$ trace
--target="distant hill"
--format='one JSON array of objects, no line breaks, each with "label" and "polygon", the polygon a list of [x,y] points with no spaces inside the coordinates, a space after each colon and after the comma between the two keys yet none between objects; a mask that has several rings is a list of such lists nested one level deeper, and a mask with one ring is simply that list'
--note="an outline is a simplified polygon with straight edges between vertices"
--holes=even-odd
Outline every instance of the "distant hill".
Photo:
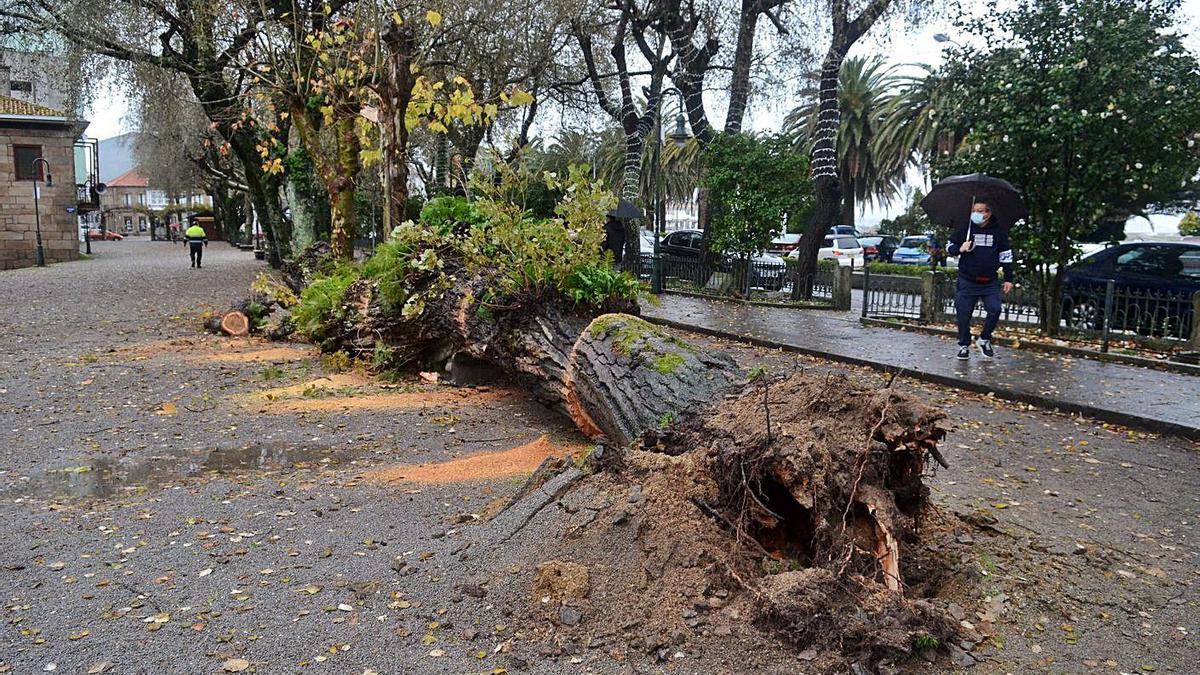
[{"label": "distant hill", "polygon": [[137,138],[137,132],[130,132],[99,141],[99,153],[100,181],[105,182],[110,181],[134,168],[133,146]]}]

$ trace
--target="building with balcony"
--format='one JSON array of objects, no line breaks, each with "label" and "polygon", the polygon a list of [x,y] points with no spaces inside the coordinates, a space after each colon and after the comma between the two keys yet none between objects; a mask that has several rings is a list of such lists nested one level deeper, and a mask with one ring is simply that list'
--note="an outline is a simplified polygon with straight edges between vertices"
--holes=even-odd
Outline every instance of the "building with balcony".
[{"label": "building with balcony", "polygon": [[[77,259],[79,254],[77,216],[79,205],[75,171],[76,161],[75,144],[89,124],[61,111],[0,94],[0,270],[31,266],[36,263],[36,247],[39,224],[46,262],[51,263]],[[35,213],[35,188],[38,208]]]}]

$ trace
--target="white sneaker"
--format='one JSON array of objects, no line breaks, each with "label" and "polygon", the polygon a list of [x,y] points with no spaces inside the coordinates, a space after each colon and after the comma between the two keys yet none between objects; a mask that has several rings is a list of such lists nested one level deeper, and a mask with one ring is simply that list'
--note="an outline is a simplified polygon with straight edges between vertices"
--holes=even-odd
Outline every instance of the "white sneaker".
[{"label": "white sneaker", "polygon": [[978,341],[979,348],[983,356],[989,359],[994,358],[995,353],[990,340],[981,340]]}]

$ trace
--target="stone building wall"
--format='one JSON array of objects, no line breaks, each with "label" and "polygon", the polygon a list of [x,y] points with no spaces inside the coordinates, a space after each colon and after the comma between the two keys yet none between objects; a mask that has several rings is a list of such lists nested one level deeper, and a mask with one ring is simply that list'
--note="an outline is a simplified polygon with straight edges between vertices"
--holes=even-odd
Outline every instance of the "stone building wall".
[{"label": "stone building wall", "polygon": [[47,264],[79,259],[79,239],[76,215],[67,209],[77,207],[73,143],[75,136],[72,128],[29,125],[23,128],[7,124],[0,127],[0,269],[9,269],[34,265],[36,261],[36,243],[33,186],[29,180],[16,181],[16,168],[13,155],[13,145],[41,145],[43,157],[49,162],[54,185],[49,187],[39,180],[41,228],[44,252]]}]

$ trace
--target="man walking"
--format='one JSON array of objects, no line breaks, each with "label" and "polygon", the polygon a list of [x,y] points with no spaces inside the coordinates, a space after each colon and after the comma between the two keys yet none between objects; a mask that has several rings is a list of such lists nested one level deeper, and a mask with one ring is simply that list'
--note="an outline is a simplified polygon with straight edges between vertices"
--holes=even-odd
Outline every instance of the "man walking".
[{"label": "man walking", "polygon": [[[977,302],[982,301],[987,315],[977,344],[984,358],[995,357],[991,339],[1001,313],[1001,294],[1007,295],[1013,287],[1013,257],[1007,231],[996,224],[990,204],[984,201],[975,201],[969,222],[956,229],[949,242],[947,254],[959,256],[957,284],[955,303],[959,347],[957,359],[969,360],[971,339],[971,321]],[[998,280],[997,270],[1002,267],[1005,279],[1001,285]]]},{"label": "man walking", "polygon": [[185,240],[189,248],[189,252],[192,268],[201,268],[203,248],[207,246],[208,240],[204,228],[197,224],[192,224],[185,232]]}]

